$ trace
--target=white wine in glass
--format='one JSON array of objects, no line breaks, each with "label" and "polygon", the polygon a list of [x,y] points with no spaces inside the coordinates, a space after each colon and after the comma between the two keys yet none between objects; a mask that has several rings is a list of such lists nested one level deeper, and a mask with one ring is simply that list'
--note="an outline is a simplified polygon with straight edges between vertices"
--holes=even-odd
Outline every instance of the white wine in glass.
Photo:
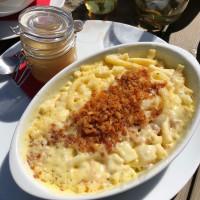
[{"label": "white wine in glass", "polygon": [[89,12],[96,14],[105,14],[109,13],[115,9],[117,2],[117,0],[85,0],[85,4],[86,8],[90,11]]},{"label": "white wine in glass", "polygon": [[160,31],[164,26],[168,25],[177,20],[185,9],[189,1],[190,0],[135,0],[137,12],[139,16],[139,26],[144,29],[146,29],[152,31]]}]

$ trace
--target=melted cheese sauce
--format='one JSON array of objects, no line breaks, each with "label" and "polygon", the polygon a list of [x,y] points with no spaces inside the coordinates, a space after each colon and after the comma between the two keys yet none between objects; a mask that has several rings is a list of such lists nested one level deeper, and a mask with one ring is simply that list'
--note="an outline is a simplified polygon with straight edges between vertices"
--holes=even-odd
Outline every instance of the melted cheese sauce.
[{"label": "melted cheese sauce", "polygon": [[[190,119],[194,110],[192,91],[184,85],[185,80],[182,73],[182,66],[178,66],[177,70],[162,68],[157,61],[146,66],[151,73],[151,82],[166,82],[166,86],[158,91],[160,95],[155,95],[153,99],[148,99],[143,102],[142,107],[147,118],[151,109],[157,107],[161,102],[164,106],[161,114],[153,121],[143,127],[134,126],[130,128],[137,134],[127,134],[127,137],[122,138],[122,142],[118,143],[112,152],[81,152],[73,147],[67,147],[62,143],[57,142],[53,145],[48,145],[51,135],[49,133],[52,123],[56,125],[56,129],[62,129],[70,118],[71,112],[79,110],[91,97],[91,92],[109,89],[109,85],[114,82],[116,77],[121,77],[126,71],[135,67],[135,65],[123,65],[129,58],[127,54],[114,56],[121,60],[120,64],[111,65],[104,61],[81,67],[79,71],[75,72],[73,81],[69,82],[51,99],[45,101],[39,108],[30,127],[27,131],[27,143],[24,144],[25,148],[24,156],[33,172],[35,178],[47,185],[52,187],[58,191],[70,193],[83,193],[100,192],[127,182],[132,179],[136,179],[139,174],[167,156],[169,151],[175,144],[177,139],[181,136],[181,132]],[[76,127],[72,127],[66,134],[72,133],[76,134]]]}]

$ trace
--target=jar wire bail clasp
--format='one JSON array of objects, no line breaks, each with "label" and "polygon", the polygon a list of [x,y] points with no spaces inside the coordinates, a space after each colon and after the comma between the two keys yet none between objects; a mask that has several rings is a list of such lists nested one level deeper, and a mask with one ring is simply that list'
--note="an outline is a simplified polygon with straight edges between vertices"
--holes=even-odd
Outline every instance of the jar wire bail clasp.
[{"label": "jar wire bail clasp", "polygon": [[19,51],[16,55],[18,59],[19,57],[19,62],[11,76],[11,81],[18,87],[19,87],[23,84],[30,74],[31,72],[31,66],[27,61],[27,56],[22,52],[24,51]]},{"label": "jar wire bail clasp", "polygon": [[20,28],[18,24],[17,26],[13,27],[14,26],[9,26],[9,27],[14,34],[19,36],[21,32],[20,33]]},{"label": "jar wire bail clasp", "polygon": [[74,20],[74,31],[75,33],[80,32],[83,28],[83,22],[80,20]]},{"label": "jar wire bail clasp", "polygon": [[[36,36],[33,34],[26,32],[21,32],[19,25],[18,25],[14,27],[10,26],[9,27],[13,33],[19,36],[22,34],[23,36],[23,34],[28,35],[34,37],[41,38],[42,39],[46,38],[50,39],[54,39],[64,37],[62,36],[47,36],[49,37],[43,36],[37,36],[39,35]],[[78,30],[77,32],[79,32]]]},{"label": "jar wire bail clasp", "polygon": [[[21,49],[15,56],[18,58],[19,58],[19,62],[17,66],[15,67],[14,71],[11,76],[11,81],[18,87],[19,87],[23,84],[30,74],[31,72],[31,66],[27,61],[27,57]],[[20,34],[22,34],[20,30],[19,25],[18,25],[14,27],[10,26],[10,28],[14,34],[20,36]],[[22,72],[21,71],[21,67],[23,67]]]}]

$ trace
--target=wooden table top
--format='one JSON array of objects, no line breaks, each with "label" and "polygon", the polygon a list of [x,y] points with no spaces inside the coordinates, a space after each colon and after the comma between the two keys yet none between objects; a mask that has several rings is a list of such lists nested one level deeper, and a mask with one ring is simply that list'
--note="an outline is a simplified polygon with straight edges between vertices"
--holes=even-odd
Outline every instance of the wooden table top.
[{"label": "wooden table top", "polygon": [[[161,33],[157,32],[155,34],[170,44],[172,44],[183,48],[188,51],[200,62],[200,0],[190,0],[189,4],[179,20],[170,25],[165,33]],[[63,8],[65,10],[71,11],[73,15],[74,19],[88,20],[93,19],[105,20],[119,22],[135,26],[139,25],[138,24],[137,16],[135,7],[134,0],[118,0],[117,8],[113,12],[107,15],[101,16],[94,16],[96,15],[89,16],[87,10],[84,5],[83,0],[66,0],[65,4]],[[200,166],[196,172],[193,176],[184,187],[172,200],[184,200],[188,199],[195,200],[200,200]],[[0,41],[0,54],[2,53],[12,45],[20,40],[17,38],[8,40],[4,41]]]}]

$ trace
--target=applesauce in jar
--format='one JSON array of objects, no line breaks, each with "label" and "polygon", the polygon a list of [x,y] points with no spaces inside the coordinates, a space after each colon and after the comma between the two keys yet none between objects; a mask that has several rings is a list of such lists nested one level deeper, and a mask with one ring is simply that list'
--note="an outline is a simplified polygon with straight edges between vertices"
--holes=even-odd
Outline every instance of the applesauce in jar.
[{"label": "applesauce in jar", "polygon": [[79,23],[81,27],[83,22],[74,22],[71,13],[63,10],[59,8],[48,6],[34,6],[25,10],[21,13],[19,17],[20,37],[23,49],[26,56],[27,60],[31,66],[32,73],[35,78],[42,82],[46,82],[50,79],[61,70],[66,67],[77,59],[76,50],[76,32],[77,32],[74,28],[74,23]]}]

